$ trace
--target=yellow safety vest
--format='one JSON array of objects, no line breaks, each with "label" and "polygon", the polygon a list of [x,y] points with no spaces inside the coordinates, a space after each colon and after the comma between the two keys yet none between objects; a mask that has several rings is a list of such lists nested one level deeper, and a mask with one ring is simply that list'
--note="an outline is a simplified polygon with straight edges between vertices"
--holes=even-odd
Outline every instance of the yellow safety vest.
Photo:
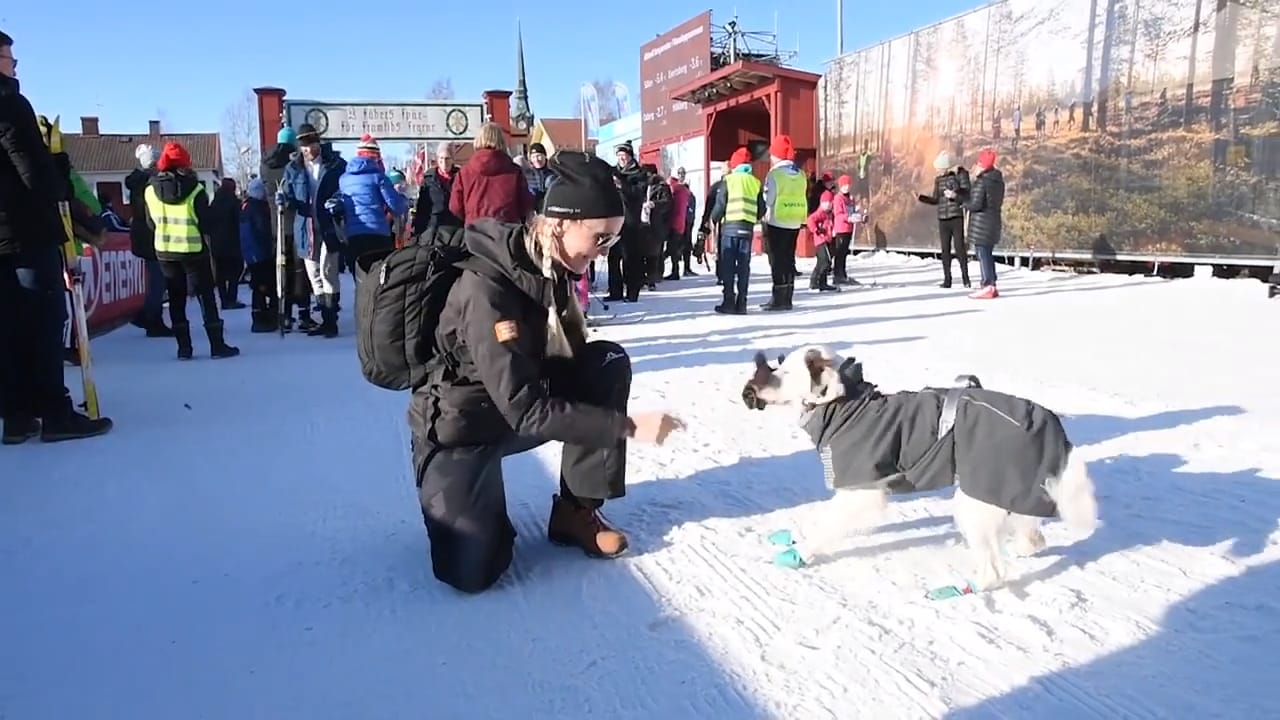
[{"label": "yellow safety vest", "polygon": [[758,200],[761,189],[761,183],[752,173],[733,172],[725,177],[725,185],[727,200],[724,222],[744,222],[755,224],[758,220]]},{"label": "yellow safety vest", "polygon": [[769,171],[773,178],[773,184],[777,197],[771,198],[772,208],[771,219],[778,223],[799,227],[805,223],[808,213],[806,176],[799,172],[774,170]]},{"label": "yellow safety vest", "polygon": [[144,201],[148,212],[155,226],[154,246],[157,253],[168,254],[199,254],[203,249],[203,242],[195,211],[195,198],[204,189],[198,183],[179,206],[161,202],[152,186],[147,186],[144,195]]}]

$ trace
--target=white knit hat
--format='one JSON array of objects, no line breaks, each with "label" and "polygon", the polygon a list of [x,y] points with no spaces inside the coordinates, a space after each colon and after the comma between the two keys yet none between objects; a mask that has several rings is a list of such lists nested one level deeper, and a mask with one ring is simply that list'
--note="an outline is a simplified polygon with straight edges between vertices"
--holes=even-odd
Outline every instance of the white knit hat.
[{"label": "white knit hat", "polygon": [[933,164],[935,170],[941,171],[949,168],[953,165],[950,153],[943,149],[936,157]]},{"label": "white knit hat", "polygon": [[155,166],[161,154],[150,144],[143,143],[138,145],[135,151],[135,156],[139,164],[143,168],[150,168]]}]

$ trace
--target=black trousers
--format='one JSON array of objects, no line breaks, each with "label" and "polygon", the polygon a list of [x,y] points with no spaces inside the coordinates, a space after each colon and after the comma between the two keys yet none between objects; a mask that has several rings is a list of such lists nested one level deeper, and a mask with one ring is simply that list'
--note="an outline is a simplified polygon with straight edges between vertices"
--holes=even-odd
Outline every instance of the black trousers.
[{"label": "black trousers", "polygon": [[276,263],[274,257],[260,262],[248,264],[251,292],[251,308],[253,312],[269,312],[275,314],[278,302],[277,293]]},{"label": "black trousers", "polygon": [[171,323],[175,326],[188,326],[187,301],[189,297],[195,297],[200,305],[203,323],[206,327],[221,321],[215,291],[215,281],[209,256],[207,252],[178,259],[160,259],[160,265],[165,278],[169,301],[169,314]]},{"label": "black trousers", "polygon": [[968,249],[965,237],[963,216],[939,221],[941,261],[943,269],[944,283],[949,284],[953,281],[951,267],[953,257],[959,261],[962,281],[965,285],[969,284],[968,264]]},{"label": "black trousers", "polygon": [[0,256],[0,418],[37,418],[56,421],[70,416],[73,408],[63,378],[64,351],[63,331],[66,320],[66,294],[61,250],[56,244],[15,255]]},{"label": "black trousers", "polygon": [[795,256],[799,229],[786,229],[766,224],[764,228],[764,235],[765,247],[771,270],[772,282],[774,286],[781,286],[793,284],[796,274]]},{"label": "black trousers", "polygon": [[832,268],[832,250],[831,241],[820,245],[815,248],[816,260],[815,267],[811,275],[809,284],[811,289],[817,289],[827,284],[828,276]]},{"label": "black trousers", "polygon": [[245,270],[245,264],[240,256],[214,256],[213,261],[213,270],[214,282],[220,299],[224,305],[235,302],[237,298],[239,282]]},{"label": "black trousers", "polygon": [[[459,447],[437,447],[415,429],[413,454],[421,511],[430,541],[433,573],[437,579],[463,592],[476,593],[493,586],[511,564],[516,533],[507,512],[501,459],[533,449],[544,443],[538,439],[513,436],[502,444]],[[604,340],[588,343],[573,363],[572,387],[552,387],[552,394],[564,399],[626,411],[632,376],[629,357],[619,345]],[[566,444],[563,449],[559,482],[561,495],[592,506],[625,494],[627,440],[621,438],[609,448],[590,448]]]},{"label": "black trousers", "polygon": [[852,233],[842,233],[834,235],[832,242],[833,246],[831,250],[834,280],[842,281],[848,278],[847,271],[847,263],[852,247]]},{"label": "black trousers", "polygon": [[637,299],[646,280],[646,260],[643,251],[643,229],[624,226],[620,240],[608,253],[608,295],[610,300],[618,300],[625,297],[633,300]]}]

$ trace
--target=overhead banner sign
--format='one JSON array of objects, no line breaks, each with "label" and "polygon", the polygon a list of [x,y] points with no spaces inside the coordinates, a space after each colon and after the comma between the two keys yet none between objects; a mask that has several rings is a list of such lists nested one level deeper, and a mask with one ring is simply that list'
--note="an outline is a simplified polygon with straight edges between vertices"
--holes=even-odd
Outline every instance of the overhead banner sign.
[{"label": "overhead banner sign", "polygon": [[662,142],[685,135],[695,133],[703,129],[699,106],[670,98],[670,91],[711,73],[711,11],[706,11],[685,22],[641,47],[640,72],[641,76],[640,105],[642,116],[642,140],[647,145]]},{"label": "overhead banner sign", "polygon": [[481,104],[458,103],[450,101],[418,101],[399,103],[342,103],[295,100],[285,102],[285,120],[295,130],[304,123],[314,126],[326,142],[356,142],[366,133],[382,141],[428,142],[435,141],[457,142],[473,140],[479,127],[484,121],[484,110]]}]

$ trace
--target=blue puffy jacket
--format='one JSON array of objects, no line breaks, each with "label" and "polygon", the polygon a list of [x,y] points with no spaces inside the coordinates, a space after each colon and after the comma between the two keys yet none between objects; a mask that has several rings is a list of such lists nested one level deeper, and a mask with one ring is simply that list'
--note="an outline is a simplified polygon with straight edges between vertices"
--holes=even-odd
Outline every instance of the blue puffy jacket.
[{"label": "blue puffy jacket", "polygon": [[387,215],[388,209],[393,216],[403,216],[407,211],[407,200],[395,188],[376,160],[358,157],[348,162],[345,171],[339,181],[339,192],[343,201],[345,234],[349,237],[359,235],[378,235],[389,236],[392,231]]}]

